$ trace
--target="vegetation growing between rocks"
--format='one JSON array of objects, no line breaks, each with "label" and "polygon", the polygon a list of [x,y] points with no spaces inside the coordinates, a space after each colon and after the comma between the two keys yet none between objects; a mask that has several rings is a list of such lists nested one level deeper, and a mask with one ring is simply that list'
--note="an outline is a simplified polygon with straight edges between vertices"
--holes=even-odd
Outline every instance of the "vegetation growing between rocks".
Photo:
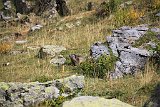
[{"label": "vegetation growing between rocks", "polygon": [[[157,65],[157,70],[159,73],[160,69],[159,67],[160,63],[160,42],[157,35],[159,34],[151,31],[149,31],[145,34],[146,35],[142,37],[138,40],[137,40],[133,46],[138,47],[142,47],[148,50],[152,51],[153,54],[155,54],[155,57],[152,58],[153,62],[154,64],[155,62],[155,68]],[[156,46],[151,46],[154,45]]]},{"label": "vegetation growing between rocks", "polygon": [[97,60],[92,59],[88,59],[79,66],[80,70],[79,72],[78,70],[78,72],[83,74],[87,76],[90,76],[96,78],[96,77],[101,78],[107,78],[107,77],[109,73],[110,72],[114,70],[115,63],[117,58],[113,55],[107,56],[108,55],[104,55],[100,56]]}]

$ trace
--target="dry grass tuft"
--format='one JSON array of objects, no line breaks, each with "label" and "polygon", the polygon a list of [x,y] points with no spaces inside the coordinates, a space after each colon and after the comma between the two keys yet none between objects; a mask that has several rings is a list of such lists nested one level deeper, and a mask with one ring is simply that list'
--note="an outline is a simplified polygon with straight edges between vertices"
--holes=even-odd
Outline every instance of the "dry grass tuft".
[{"label": "dry grass tuft", "polygon": [[0,53],[7,53],[12,50],[13,46],[14,45],[8,42],[4,42],[6,43],[0,43]]}]

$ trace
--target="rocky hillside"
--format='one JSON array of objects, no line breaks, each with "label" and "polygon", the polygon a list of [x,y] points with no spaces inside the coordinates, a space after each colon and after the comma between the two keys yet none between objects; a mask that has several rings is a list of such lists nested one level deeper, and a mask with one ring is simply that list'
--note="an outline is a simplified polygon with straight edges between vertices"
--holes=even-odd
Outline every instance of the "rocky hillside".
[{"label": "rocky hillside", "polygon": [[160,79],[160,6],[160,0],[75,0],[2,0],[0,3],[0,107],[27,107],[31,106],[36,107],[117,107],[160,107],[159,87]]}]

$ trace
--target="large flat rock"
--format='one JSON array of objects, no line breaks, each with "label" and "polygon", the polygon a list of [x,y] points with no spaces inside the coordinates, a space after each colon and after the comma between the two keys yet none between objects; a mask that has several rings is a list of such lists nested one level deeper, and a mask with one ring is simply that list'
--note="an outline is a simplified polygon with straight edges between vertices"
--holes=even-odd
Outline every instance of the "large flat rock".
[{"label": "large flat rock", "polygon": [[134,107],[126,103],[120,101],[116,99],[107,99],[99,97],[87,96],[79,96],[81,97],[74,98],[70,101],[68,101],[64,102],[62,107]]}]

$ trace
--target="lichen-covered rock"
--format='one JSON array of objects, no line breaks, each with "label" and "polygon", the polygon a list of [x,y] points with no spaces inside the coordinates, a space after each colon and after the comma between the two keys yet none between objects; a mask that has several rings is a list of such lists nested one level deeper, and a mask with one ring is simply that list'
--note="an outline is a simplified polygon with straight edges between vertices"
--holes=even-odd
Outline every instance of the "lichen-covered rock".
[{"label": "lichen-covered rock", "polygon": [[119,58],[119,59],[115,65],[115,71],[110,73],[110,78],[113,79],[121,77],[123,77],[124,74],[134,74],[138,71],[144,68],[145,65],[147,61],[147,57],[148,58],[152,55],[148,50],[137,48],[132,47],[132,46],[135,42],[137,40],[145,34],[149,29],[147,26],[148,25],[140,25],[136,27],[134,27],[124,26],[117,30],[113,30],[113,34],[112,35],[107,37],[107,41],[114,55]]},{"label": "lichen-covered rock", "polygon": [[108,47],[99,42],[96,43],[91,46],[90,52],[91,58],[92,56],[95,60],[96,59],[103,55],[109,55],[110,54],[109,51]]},{"label": "lichen-covered rock", "polygon": [[116,99],[107,99],[99,97],[87,96],[79,96],[81,97],[74,98],[70,101],[68,101],[64,102],[62,107],[134,107],[130,105],[120,101]]},{"label": "lichen-covered rock", "polygon": [[147,57],[151,56],[150,55],[150,53],[149,52],[145,50],[141,50],[137,48],[130,48],[132,49],[121,50],[119,57],[119,61],[117,61],[116,66],[115,72],[110,74],[111,77],[110,78],[114,79],[120,77],[121,77],[125,74],[135,74],[135,73],[143,68],[144,68],[145,65],[147,61]]},{"label": "lichen-covered rock", "polygon": [[[152,55],[152,53],[145,49],[139,48],[135,48],[132,46],[136,41],[137,40],[145,34],[149,29],[147,26],[148,25],[140,25],[136,27],[124,26],[116,30],[113,30],[111,36],[107,36],[107,42],[109,46],[110,47],[103,45],[104,44],[98,42],[91,46],[90,53],[91,57],[95,59],[97,59],[102,55],[107,54],[105,55],[110,55],[109,48],[110,48],[113,54],[114,55],[118,58],[117,62],[115,64],[115,68],[113,72],[111,70],[110,74],[110,78],[113,79],[119,78],[124,76],[126,74],[134,74],[143,69],[144,68],[148,58]],[[158,30],[157,28],[155,29],[151,29],[155,32],[159,31]]]},{"label": "lichen-covered rock", "polygon": [[64,85],[65,83],[65,87],[67,87],[71,90],[69,91],[74,91],[76,89],[80,89],[84,88],[84,82],[85,84],[84,77],[85,76],[77,76],[73,75],[73,76],[66,78],[57,80],[63,83]]},{"label": "lichen-covered rock", "polygon": [[40,58],[44,58],[48,56],[53,57],[54,57],[60,53],[61,51],[66,50],[66,48],[62,46],[50,45],[46,45],[40,48],[42,49],[39,50],[38,57]]},{"label": "lichen-covered rock", "polygon": [[61,55],[60,55],[56,57],[51,59],[50,62],[51,64],[56,65],[63,65],[66,61],[66,59]]},{"label": "lichen-covered rock", "polygon": [[[7,83],[1,82],[0,85],[0,107],[27,107],[32,105],[40,103],[46,100],[53,99],[55,99],[59,97],[60,95],[60,91],[61,89],[66,87],[71,90],[66,93],[63,93],[63,95],[65,95],[67,94],[68,96],[73,94],[77,90],[84,88],[84,77],[82,76],[72,76],[67,78],[56,80],[50,81],[43,83],[36,82],[26,83]],[[58,87],[57,84],[60,84],[61,86],[62,87]]]}]

